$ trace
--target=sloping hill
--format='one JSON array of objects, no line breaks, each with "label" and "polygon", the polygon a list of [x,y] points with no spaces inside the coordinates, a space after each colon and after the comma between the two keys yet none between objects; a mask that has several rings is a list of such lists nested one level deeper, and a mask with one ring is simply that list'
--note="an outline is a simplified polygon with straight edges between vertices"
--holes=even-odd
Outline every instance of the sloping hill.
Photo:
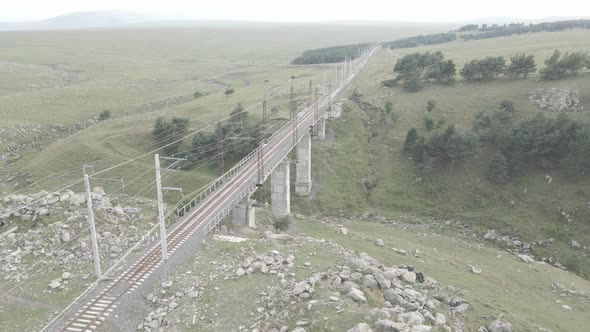
[{"label": "sloping hill", "polygon": [[127,26],[139,23],[154,21],[159,20],[157,17],[132,12],[120,11],[81,11],[66,14],[39,21],[28,22],[0,23],[0,30],[55,30],[78,29],[115,28]]}]

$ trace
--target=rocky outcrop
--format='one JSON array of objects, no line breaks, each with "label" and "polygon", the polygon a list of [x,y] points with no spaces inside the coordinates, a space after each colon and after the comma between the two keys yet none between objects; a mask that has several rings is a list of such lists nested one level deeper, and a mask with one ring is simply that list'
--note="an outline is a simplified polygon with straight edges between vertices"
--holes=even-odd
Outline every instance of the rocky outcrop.
[{"label": "rocky outcrop", "polygon": [[183,299],[187,297],[192,300],[198,297],[200,292],[203,290],[197,281],[189,287],[183,289],[171,295],[166,297],[166,291],[162,290],[160,294],[149,293],[145,296],[147,301],[155,309],[147,315],[141,323],[137,327],[138,330],[142,330],[146,332],[157,331],[162,331],[166,328],[171,326],[173,324],[166,317],[169,313],[181,305]]},{"label": "rocky outcrop", "polygon": [[[0,214],[14,211],[4,221],[9,223],[16,218],[29,222],[29,228],[21,223],[20,227],[13,227],[0,235],[0,277],[7,280],[19,281],[29,277],[27,267],[41,260],[63,267],[79,266],[80,263],[91,261],[92,257],[90,240],[87,234],[88,228],[85,196],[69,191],[50,193],[43,191],[29,195],[10,195],[0,199]],[[141,209],[134,207],[114,206],[110,200],[117,201],[119,197],[109,198],[101,187],[94,187],[92,197],[96,207],[95,212],[100,256],[104,259],[114,259],[121,256],[126,250],[142,239],[142,232],[134,222],[141,217]],[[135,199],[128,199],[129,203],[146,204],[150,201]],[[26,204],[30,205],[18,211],[13,210]],[[61,278],[67,280],[67,273]],[[42,219],[44,223],[36,223]]]},{"label": "rocky outcrop", "polygon": [[582,101],[578,94],[578,91],[574,89],[564,88],[550,88],[548,89],[537,89],[529,94],[529,100],[532,104],[541,108],[542,109],[554,112],[579,112],[583,111]]},{"label": "rocky outcrop", "polygon": [[[325,272],[314,272],[306,279],[299,281],[280,280],[287,288],[270,287],[257,313],[265,317],[256,324],[262,332],[264,327],[281,326],[283,322],[279,317],[288,317],[290,311],[303,307],[308,311],[317,306],[336,305],[336,310],[344,310],[343,307],[353,305],[372,306],[376,303],[384,303],[384,306],[372,308],[370,317],[374,319],[374,324],[362,322],[351,328],[350,331],[404,331],[409,332],[430,331],[435,327],[444,329],[448,328],[445,314],[436,311],[441,307],[441,301],[449,305],[451,315],[455,315],[455,321],[460,320],[463,314],[470,306],[466,301],[456,296],[445,294],[434,279],[428,277],[411,266],[385,266],[374,258],[365,253],[354,255],[344,252],[343,265],[339,265],[338,269]],[[324,298],[321,294],[329,295]]]},{"label": "rocky outcrop", "polygon": [[252,274],[258,272],[266,274],[276,274],[280,271],[287,271],[294,266],[295,257],[292,255],[283,255],[276,251],[270,252],[272,253],[250,256],[243,260],[240,266],[236,271],[236,276],[239,277]]}]

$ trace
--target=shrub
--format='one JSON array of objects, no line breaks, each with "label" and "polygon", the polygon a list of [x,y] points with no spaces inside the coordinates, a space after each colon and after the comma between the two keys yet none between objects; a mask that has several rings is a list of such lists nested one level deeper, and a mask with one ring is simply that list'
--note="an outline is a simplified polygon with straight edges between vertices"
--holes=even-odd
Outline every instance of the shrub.
[{"label": "shrub", "polygon": [[166,145],[164,152],[168,154],[172,154],[176,152],[181,145],[181,141],[177,141],[187,132],[190,122],[188,118],[183,118],[173,117],[170,121],[162,117],[157,117],[153,126],[152,134],[159,145],[163,146]]},{"label": "shrub", "polygon": [[514,112],[514,105],[512,101],[508,100],[503,100],[500,104],[500,109],[505,112],[512,113]]},{"label": "shrub", "polygon": [[290,226],[291,221],[290,220],[288,216],[284,216],[286,217],[274,217],[273,220],[273,227],[277,233],[287,231]]},{"label": "shrub", "polygon": [[416,141],[418,136],[416,128],[412,128],[407,132],[406,137],[404,143],[404,152],[409,153],[413,153],[414,150],[416,145]]},{"label": "shrub", "polygon": [[402,86],[404,90],[405,90],[409,92],[416,92],[420,90],[424,87],[424,83],[421,79],[419,75],[413,75],[404,81],[404,82]]},{"label": "shrub", "polygon": [[103,110],[99,115],[99,120],[102,121],[109,119],[110,119],[111,115],[111,112],[108,110]]},{"label": "shrub", "polygon": [[490,181],[497,184],[504,184],[510,182],[510,177],[509,173],[510,171],[510,167],[507,158],[501,152],[497,152],[492,158],[489,165],[488,172],[487,176]]},{"label": "shrub", "polygon": [[389,100],[387,103],[386,101],[385,108],[385,113],[388,115],[390,115],[393,109],[393,105]]},{"label": "shrub", "polygon": [[428,113],[426,113],[423,119],[424,127],[429,131],[433,129],[434,127],[434,121],[432,116]]},{"label": "shrub", "polygon": [[228,96],[234,93],[236,91],[232,88],[227,88],[224,93],[227,97]]},{"label": "shrub", "polygon": [[427,102],[427,111],[429,112],[433,111],[436,105],[436,101],[432,99],[429,99]]}]

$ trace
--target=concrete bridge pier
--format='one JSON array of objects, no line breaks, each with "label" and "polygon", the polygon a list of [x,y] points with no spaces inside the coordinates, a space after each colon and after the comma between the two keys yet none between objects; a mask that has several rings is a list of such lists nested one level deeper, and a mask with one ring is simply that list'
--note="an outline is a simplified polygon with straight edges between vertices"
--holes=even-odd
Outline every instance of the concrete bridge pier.
[{"label": "concrete bridge pier", "polygon": [[271,210],[273,215],[278,216],[286,216],[290,214],[290,160],[285,157],[277,166],[271,175]]},{"label": "concrete bridge pier", "polygon": [[324,140],[325,138],[325,120],[326,120],[324,116],[322,116],[318,121],[315,126],[315,138],[319,140]]},{"label": "concrete bridge pier", "polygon": [[255,219],[255,210],[254,206],[255,200],[253,200],[249,197],[245,197],[233,210],[232,213],[233,223],[239,225],[248,226],[252,228],[256,228]]},{"label": "concrete bridge pier", "polygon": [[296,172],[295,193],[300,196],[307,196],[310,194],[312,181],[311,178],[311,134],[309,130],[306,133],[296,146],[297,159],[296,164]]}]

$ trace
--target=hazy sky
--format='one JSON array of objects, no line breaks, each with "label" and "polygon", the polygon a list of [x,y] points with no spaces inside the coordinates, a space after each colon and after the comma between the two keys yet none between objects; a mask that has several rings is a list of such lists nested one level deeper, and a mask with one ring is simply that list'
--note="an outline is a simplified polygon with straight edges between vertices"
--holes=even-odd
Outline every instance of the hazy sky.
[{"label": "hazy sky", "polygon": [[173,18],[257,20],[268,21],[366,20],[409,21],[445,21],[466,20],[485,17],[507,17],[531,19],[555,16],[590,16],[590,0],[561,0],[557,1],[539,0],[411,0],[407,1],[393,0],[296,0],[289,1],[281,0],[93,0],[5,0],[0,8],[0,21],[38,20],[76,11],[105,10],[120,10],[146,13]]}]

